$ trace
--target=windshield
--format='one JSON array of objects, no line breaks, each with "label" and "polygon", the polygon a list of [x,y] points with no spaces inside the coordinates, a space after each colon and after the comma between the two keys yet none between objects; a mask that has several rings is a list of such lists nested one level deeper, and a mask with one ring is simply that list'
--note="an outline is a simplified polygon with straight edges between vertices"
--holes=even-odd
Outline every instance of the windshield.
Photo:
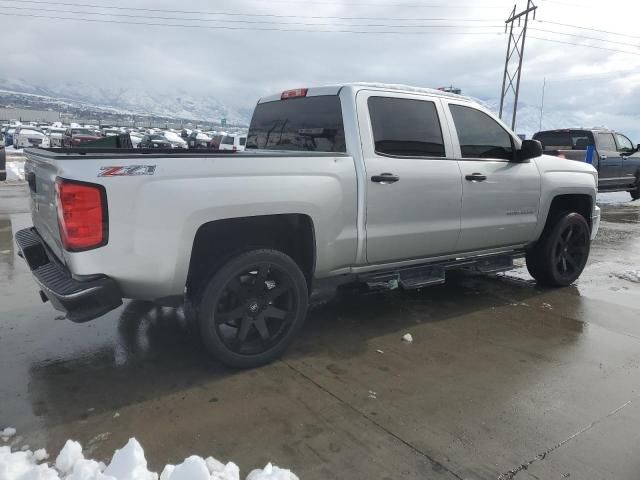
[{"label": "windshield", "polygon": [[246,148],[257,149],[332,152],[346,152],[344,130],[340,101],[337,95],[298,98],[269,102],[260,104],[256,107],[247,136]]},{"label": "windshield", "polygon": [[71,130],[72,135],[85,135],[96,136],[96,133],[88,129],[82,128],[75,128]]},{"label": "windshield", "polygon": [[553,131],[539,132],[534,135],[533,139],[540,141],[544,149],[573,150],[586,150],[587,146],[594,144],[593,136],[590,131],[582,130],[571,130],[567,131]]}]

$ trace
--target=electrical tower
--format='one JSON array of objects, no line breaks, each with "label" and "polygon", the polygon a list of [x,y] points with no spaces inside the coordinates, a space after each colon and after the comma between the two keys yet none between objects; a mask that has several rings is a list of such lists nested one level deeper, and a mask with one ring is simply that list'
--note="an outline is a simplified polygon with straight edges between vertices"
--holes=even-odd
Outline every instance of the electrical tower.
[{"label": "electrical tower", "polygon": [[[515,126],[521,75],[525,43],[529,14],[533,12],[534,21],[537,7],[532,0],[527,0],[527,7],[522,11],[516,14],[516,6],[515,4],[510,16],[505,22],[505,34],[509,29],[509,36],[502,86],[499,115],[502,120],[505,98],[512,93],[514,97],[511,127],[514,131]],[[514,24],[516,19],[520,28],[522,17],[524,17],[524,25],[517,35],[514,32]]]}]

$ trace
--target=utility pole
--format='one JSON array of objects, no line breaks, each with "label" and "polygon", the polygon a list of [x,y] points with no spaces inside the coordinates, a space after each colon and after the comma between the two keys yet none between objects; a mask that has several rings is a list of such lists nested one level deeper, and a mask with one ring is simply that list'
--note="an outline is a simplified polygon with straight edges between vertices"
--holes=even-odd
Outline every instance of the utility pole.
[{"label": "utility pole", "polygon": [[542,94],[540,112],[539,131],[543,130],[542,129],[542,121],[543,117],[544,101],[546,82],[546,77],[544,77],[543,81]]},{"label": "utility pole", "polygon": [[[511,128],[515,130],[515,125],[522,67],[525,43],[529,14],[533,12],[534,21],[537,7],[532,0],[527,0],[527,8],[517,14],[515,4],[509,17],[505,22],[505,34],[509,30],[509,35],[502,86],[500,105],[500,117],[502,120],[505,98],[512,92],[514,96],[513,111]],[[516,19],[520,28],[522,16],[524,19],[524,26],[516,36],[514,33],[514,24]],[[511,58],[517,58],[517,66],[514,71],[515,60],[513,63]]]}]

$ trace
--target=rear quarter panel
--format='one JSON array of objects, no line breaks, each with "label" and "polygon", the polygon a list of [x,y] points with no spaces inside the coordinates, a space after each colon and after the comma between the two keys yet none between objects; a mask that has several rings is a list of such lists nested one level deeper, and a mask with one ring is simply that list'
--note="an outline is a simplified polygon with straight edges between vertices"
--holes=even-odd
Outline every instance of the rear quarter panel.
[{"label": "rear quarter panel", "polygon": [[[294,213],[308,215],[313,221],[316,245],[316,277],[352,264],[356,254],[357,235],[356,228],[356,179],[353,158],[345,156],[254,156],[228,155],[220,157],[166,157],[150,155],[133,159],[65,160],[57,162],[57,176],[102,184],[107,190],[109,222],[109,243],[105,246],[91,251],[75,253],[63,252],[64,259],[75,275],[103,273],[117,280],[126,297],[151,300],[184,293],[193,242],[198,228],[208,222],[222,219],[262,215]],[[155,165],[154,175],[98,177],[101,168],[136,164]]]}]

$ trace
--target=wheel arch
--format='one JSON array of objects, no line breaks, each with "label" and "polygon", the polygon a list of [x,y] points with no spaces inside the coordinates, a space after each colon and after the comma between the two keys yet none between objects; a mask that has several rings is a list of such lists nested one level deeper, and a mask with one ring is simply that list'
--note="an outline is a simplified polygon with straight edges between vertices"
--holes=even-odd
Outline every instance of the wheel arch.
[{"label": "wheel arch", "polygon": [[588,224],[590,229],[592,228],[592,215],[595,199],[591,195],[584,193],[571,193],[567,194],[559,194],[554,196],[551,201],[548,208],[545,213],[544,221],[539,231],[538,239],[542,235],[545,230],[548,229],[553,221],[560,213],[569,211],[578,213],[584,217]]},{"label": "wheel arch", "polygon": [[196,297],[200,294],[207,279],[230,258],[245,251],[256,249],[274,249],[289,255],[301,269],[310,290],[316,265],[316,239],[314,223],[311,217],[305,214],[291,213],[285,214],[263,215],[222,219],[205,223],[199,227],[193,240],[186,283],[187,296]]}]

